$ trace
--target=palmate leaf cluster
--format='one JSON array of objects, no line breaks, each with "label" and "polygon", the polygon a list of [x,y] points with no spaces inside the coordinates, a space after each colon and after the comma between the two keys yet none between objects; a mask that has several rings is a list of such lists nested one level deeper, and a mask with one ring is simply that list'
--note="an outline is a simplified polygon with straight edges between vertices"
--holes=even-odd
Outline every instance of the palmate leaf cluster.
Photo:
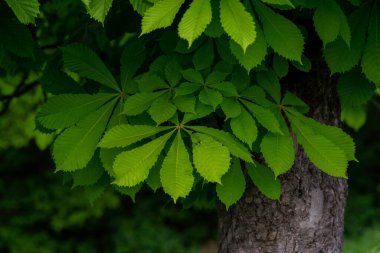
[{"label": "palmate leaf cluster", "polygon": [[[319,169],[332,176],[345,178],[348,161],[356,160],[354,141],[339,128],[322,124],[308,117],[309,106],[293,93],[284,89],[281,84],[290,71],[310,72],[313,66],[304,49],[310,33],[299,20],[310,19],[321,43],[322,55],[333,74],[338,73],[338,93],[342,110],[342,119],[355,128],[360,127],[356,115],[364,114],[366,106],[380,83],[378,27],[380,8],[377,0],[360,1],[310,0],[263,0],[259,1],[221,0],[129,0],[130,7],[140,15],[141,22],[136,31],[124,34],[122,39],[110,42],[111,47],[122,47],[124,52],[111,58],[120,59],[117,67],[108,64],[108,55],[95,54],[92,43],[69,43],[59,48],[63,61],[63,68],[59,70],[45,70],[41,80],[50,96],[39,112],[37,122],[46,132],[55,132],[57,136],[52,147],[52,154],[57,170],[63,171],[67,180],[72,180],[74,186],[85,186],[96,197],[109,185],[134,199],[137,192],[147,186],[156,191],[160,188],[174,200],[187,205],[195,202],[210,188],[228,208],[240,199],[249,180],[270,199],[279,200],[281,193],[280,175],[289,172],[295,161],[295,155],[301,146],[312,163]],[[105,25],[115,3],[111,0],[82,0],[84,7],[93,19]],[[38,5],[15,0],[6,0],[8,5],[22,23],[33,23],[38,11]],[[0,38],[0,49],[4,46],[10,54],[18,54]],[[82,83],[99,86],[97,90],[90,89]],[[19,50],[24,55],[29,50]]]}]

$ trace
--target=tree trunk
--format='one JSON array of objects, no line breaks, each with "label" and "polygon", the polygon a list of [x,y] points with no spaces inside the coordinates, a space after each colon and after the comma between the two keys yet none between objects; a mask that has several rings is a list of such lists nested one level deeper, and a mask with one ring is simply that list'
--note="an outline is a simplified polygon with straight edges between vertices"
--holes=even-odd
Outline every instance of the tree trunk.
[{"label": "tree trunk", "polygon": [[[342,252],[342,248],[344,224],[344,212],[347,190],[347,184],[346,180],[328,176],[316,168],[308,159],[299,145],[296,149],[296,159],[293,168],[284,175],[280,176],[283,192],[280,202],[272,201],[263,196],[252,184],[248,182],[246,191],[242,199],[227,212],[221,204],[218,209],[219,217],[219,253],[292,253],[296,252],[305,253],[337,253]],[[314,68],[310,73],[304,74],[298,73],[286,80],[287,88],[292,90],[311,106],[310,116],[324,123],[339,126],[339,110],[338,99],[336,95],[336,80],[331,78],[327,67],[319,60],[313,63]]]}]

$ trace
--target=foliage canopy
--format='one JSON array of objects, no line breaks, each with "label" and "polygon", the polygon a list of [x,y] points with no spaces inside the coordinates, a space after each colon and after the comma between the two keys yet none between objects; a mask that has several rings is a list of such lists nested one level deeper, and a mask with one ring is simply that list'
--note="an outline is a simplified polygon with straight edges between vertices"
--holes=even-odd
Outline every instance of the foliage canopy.
[{"label": "foliage canopy", "polygon": [[194,204],[208,191],[214,191],[227,208],[238,201],[244,192],[246,183],[243,173],[246,169],[254,184],[270,199],[280,199],[281,186],[277,177],[291,169],[295,158],[295,142],[301,145],[311,161],[322,171],[332,176],[345,177],[349,161],[355,160],[355,145],[352,139],[339,128],[324,125],[308,117],[309,106],[280,83],[292,68],[308,73],[312,68],[314,59],[309,59],[304,50],[312,33],[309,22],[320,39],[324,58],[332,73],[338,76],[338,91],[344,122],[357,129],[362,123],[355,120],[358,116],[365,117],[365,106],[380,85],[380,3],[376,0],[263,0],[259,1],[221,0],[131,0],[127,1],[87,0],[48,1],[40,6],[37,0],[8,0],[0,4],[0,64],[2,76],[22,76],[27,85],[34,82],[41,83],[49,98],[38,112],[36,124],[38,131],[56,136],[51,150],[57,170],[63,171],[67,180],[90,189],[98,196],[106,187],[113,187],[134,199],[136,193],[146,184],[155,191],[161,187],[175,202],[179,199],[186,205]]}]

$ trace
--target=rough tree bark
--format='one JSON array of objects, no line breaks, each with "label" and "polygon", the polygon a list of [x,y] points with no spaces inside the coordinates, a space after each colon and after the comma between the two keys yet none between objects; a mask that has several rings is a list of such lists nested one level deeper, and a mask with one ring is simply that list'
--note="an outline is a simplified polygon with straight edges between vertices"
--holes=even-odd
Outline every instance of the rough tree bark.
[{"label": "rough tree bark", "polygon": [[[218,209],[219,216],[219,253],[337,253],[342,252],[342,248],[344,224],[344,212],[347,190],[347,184],[346,180],[331,177],[318,170],[308,159],[299,145],[296,152],[296,161],[291,171],[280,177],[283,189],[282,197],[280,202],[272,201],[266,198],[251,184],[247,185],[247,189],[242,199],[227,212],[221,205]],[[336,92],[336,80],[330,77],[328,69],[320,58],[313,62],[314,69],[308,74],[294,75],[287,80],[287,86],[311,106],[310,116],[324,123],[339,126],[339,107]]]}]

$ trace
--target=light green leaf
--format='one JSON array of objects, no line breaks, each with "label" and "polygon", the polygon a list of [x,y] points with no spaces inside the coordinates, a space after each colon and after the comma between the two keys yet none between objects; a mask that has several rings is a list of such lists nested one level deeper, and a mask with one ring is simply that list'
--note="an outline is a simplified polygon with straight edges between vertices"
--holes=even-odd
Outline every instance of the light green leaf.
[{"label": "light green leaf", "polygon": [[221,93],[218,91],[213,90],[208,88],[205,88],[200,92],[199,97],[200,102],[204,103],[204,104],[212,106],[214,109],[215,110],[218,105],[223,101],[223,97]]},{"label": "light green leaf", "polygon": [[230,42],[230,47],[232,52],[238,60],[239,62],[247,71],[248,72],[262,63],[265,58],[267,54],[267,44],[265,40],[264,35],[260,28],[256,28],[257,35],[255,40],[252,44],[248,46],[245,52],[244,51],[237,43],[232,40]]},{"label": "light green leaf", "polygon": [[62,47],[63,57],[65,65],[69,70],[79,74],[80,76],[88,78],[98,82],[106,86],[115,90],[120,91],[119,86],[114,78],[111,73],[98,56],[89,48],[82,44],[72,44],[63,48]]},{"label": "light green leaf", "polygon": [[142,30],[141,35],[146,34],[154,30],[167,27],[171,25],[175,17],[181,6],[184,2],[184,0],[159,0],[151,7],[145,12],[142,21]]},{"label": "light green leaf", "polygon": [[77,125],[65,130],[56,140],[53,147],[53,157],[56,164],[57,170],[72,171],[84,168],[92,158],[97,147],[98,142],[105,129],[112,112],[112,110],[116,101],[115,102],[111,102],[103,106],[96,111],[80,121]]},{"label": "light green leaf", "polygon": [[265,161],[268,165],[273,170],[276,177],[281,174],[287,172],[292,166],[294,162],[295,158],[294,144],[291,136],[288,134],[281,135],[268,132],[263,138],[260,147],[262,153],[265,159]]},{"label": "light green leaf", "polygon": [[90,113],[94,111],[108,101],[112,99],[113,95],[107,94],[98,94],[94,95],[82,94],[64,94],[49,98],[47,102],[42,107],[40,111],[37,116],[38,121],[45,127],[51,129],[63,129],[67,127],[71,126],[82,119]]},{"label": "light green leaf", "polygon": [[242,109],[240,104],[237,100],[236,98],[223,98],[223,100],[221,104],[221,107],[223,111],[226,116],[226,121],[229,117],[230,118],[238,117],[240,114]]},{"label": "light green leaf", "polygon": [[[147,9],[148,9],[153,5],[153,1],[147,0],[129,0],[134,10],[140,14],[142,17],[143,15]],[[88,1],[90,0],[85,0]]]},{"label": "light green leaf", "polygon": [[230,153],[227,147],[224,146],[219,142],[215,140],[211,137],[207,135],[198,133],[194,133],[191,137],[192,137],[193,147],[193,159],[194,165],[196,169],[203,178],[210,182],[214,182],[221,183],[221,177],[228,171],[230,164]]},{"label": "light green leaf", "polygon": [[300,30],[297,26],[286,18],[279,14],[273,11],[258,1],[253,1],[260,19],[263,24],[263,28],[266,40],[268,44],[272,47],[275,52],[288,59],[292,60],[301,61],[301,57],[303,50],[304,44],[304,40]]},{"label": "light green leaf", "polygon": [[245,191],[246,184],[244,176],[241,168],[239,159],[234,158],[232,161],[231,167],[227,173],[222,177],[221,184],[218,184],[216,187],[217,196],[226,207],[228,210],[231,205],[236,203],[241,198]]},{"label": "light green leaf", "polygon": [[126,102],[124,106],[124,113],[131,116],[140,114],[149,108],[153,102],[155,100],[166,92],[167,91],[160,91],[162,92],[148,93],[138,93],[127,98]]},{"label": "light green leaf", "polygon": [[38,15],[40,13],[38,0],[5,0],[5,1],[15,14],[20,22],[24,24],[33,23],[35,23],[35,19]]},{"label": "light green leaf", "polygon": [[324,137],[333,143],[342,150],[345,154],[348,161],[352,160],[357,161],[355,157],[355,144],[352,138],[347,134],[340,128],[332,126],[321,124],[321,123],[310,118],[308,118],[302,115],[297,115],[297,118],[301,120],[305,124],[312,129],[315,133]]},{"label": "light green leaf", "polygon": [[277,119],[274,115],[270,110],[252,103],[245,101],[243,103],[247,108],[254,116],[261,125],[265,128],[274,133],[282,134],[282,132],[280,129],[279,123]]},{"label": "light green leaf", "polygon": [[182,18],[178,26],[178,33],[180,37],[188,41],[190,48],[194,40],[198,38],[205,30],[207,26],[211,22],[212,18],[212,11],[211,7],[210,0],[193,0],[189,8],[185,13]]},{"label": "light green leaf", "polygon": [[292,128],[295,133],[297,137],[298,142],[302,145],[306,153],[313,164],[321,170],[331,176],[347,178],[346,171],[348,163],[346,155],[343,150],[339,148],[336,144],[326,138],[322,135],[318,134],[311,128],[307,125],[301,122],[298,118],[294,117],[290,117]]},{"label": "light green leaf", "polygon": [[287,90],[281,102],[282,105],[288,106],[292,106],[297,108],[297,110],[303,113],[307,113],[309,110],[309,106],[302,100],[298,97],[292,93],[288,91]]},{"label": "light green leaf", "polygon": [[136,185],[144,181],[148,177],[150,169],[154,166],[167,141],[174,132],[170,132],[140,147],[136,148],[132,150],[123,152],[116,157],[114,164],[114,170],[116,178],[113,183],[119,186],[126,186],[131,187]]},{"label": "light green leaf", "polygon": [[372,11],[369,25],[368,30],[368,36],[367,43],[364,50],[363,57],[361,65],[364,73],[369,80],[377,84],[380,84],[380,7],[378,2],[375,2]]},{"label": "light green leaf", "polygon": [[102,148],[126,147],[141,140],[152,136],[166,130],[168,130],[172,127],[157,127],[145,125],[137,125],[121,124],[123,125],[118,125],[114,127],[107,131],[102,139],[99,143],[98,146]]},{"label": "light green leaf", "polygon": [[248,173],[255,185],[260,191],[261,193],[270,199],[275,200],[279,200],[281,195],[281,185],[278,179],[276,179],[272,171],[268,168],[260,164],[256,164],[256,166],[252,166],[251,164],[247,164]]},{"label": "light green leaf", "polygon": [[104,24],[105,17],[106,17],[112,5],[113,0],[89,0],[89,4],[87,5],[88,11],[91,17],[103,24]]},{"label": "light green leaf", "polygon": [[251,148],[254,141],[256,140],[258,132],[255,120],[252,117],[249,113],[249,112],[244,109],[242,109],[240,114],[238,117],[232,118],[230,123],[232,132],[233,132],[236,137],[245,143]]},{"label": "light green leaf", "polygon": [[115,177],[115,174],[113,170],[113,164],[116,157],[119,154],[126,150],[123,148],[118,148],[106,149],[102,148],[99,153],[100,159],[103,166],[106,171],[111,177]]},{"label": "light green leaf", "polygon": [[220,15],[221,23],[223,28],[226,32],[235,42],[241,46],[244,52],[246,51],[247,47],[255,41],[256,37],[255,24],[251,15],[245,8],[243,4],[238,0],[220,0]]},{"label": "light green leaf", "polygon": [[152,104],[148,111],[151,117],[157,124],[158,125],[168,120],[173,117],[177,110],[176,106],[170,101],[169,102],[168,97],[164,96],[161,97],[156,99]]},{"label": "light green leaf", "polygon": [[226,132],[217,129],[205,127],[203,126],[187,126],[188,129],[203,133],[208,135],[212,137],[221,143],[228,148],[231,154],[245,161],[253,164],[252,156],[249,150],[242,144],[237,140],[230,134]]},{"label": "light green leaf", "polygon": [[193,167],[187,150],[181,136],[181,132],[178,132],[163,162],[160,174],[162,184],[164,191],[170,195],[173,199],[175,203],[179,197],[186,197],[190,192],[192,188],[194,182],[193,171]]}]

